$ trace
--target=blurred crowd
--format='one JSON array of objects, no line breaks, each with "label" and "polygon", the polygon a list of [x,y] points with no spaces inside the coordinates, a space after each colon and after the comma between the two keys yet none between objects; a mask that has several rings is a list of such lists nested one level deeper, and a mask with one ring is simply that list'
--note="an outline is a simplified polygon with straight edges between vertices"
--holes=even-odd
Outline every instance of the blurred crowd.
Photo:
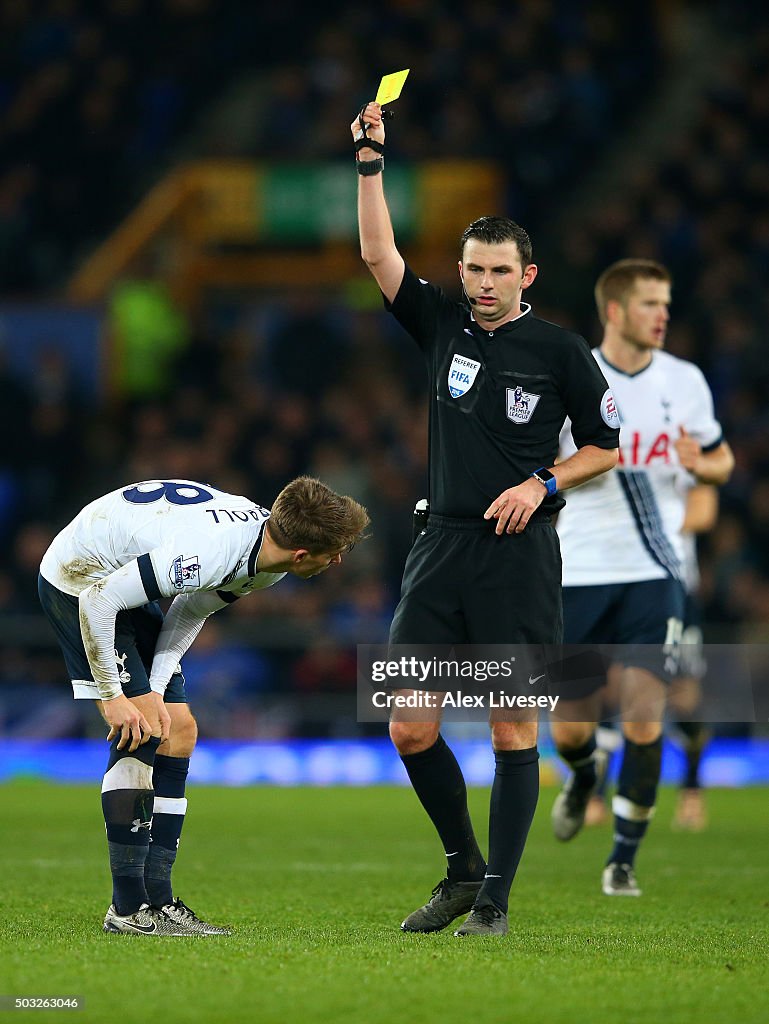
[{"label": "blurred crowd", "polygon": [[4,0],[0,7],[0,192],[0,264],[5,292],[29,294],[60,282],[82,256],[138,201],[154,178],[166,166],[172,146],[219,87],[256,55],[259,5],[238,4],[236,0]]},{"label": "blurred crowd", "polygon": [[343,16],[277,66],[269,75],[264,115],[253,140],[253,156],[276,158],[350,159],[348,135],[339,130],[374,93],[381,72],[410,67],[408,83],[398,101],[396,128],[388,138],[388,151],[396,161],[474,156],[503,163],[508,187],[508,202],[527,223],[537,222],[551,204],[553,191],[568,187],[600,154],[600,147],[633,115],[663,65],[659,12],[649,0],[635,0],[619,5],[603,0],[530,0],[507,6],[484,0],[470,4],[451,2],[437,5],[429,0],[402,0],[384,5],[343,4]]},{"label": "blurred crowd", "polygon": [[[548,201],[601,156],[601,147],[627,124],[664,59],[647,3],[608,4],[534,0],[507,11],[490,3],[442,5],[439,18],[428,0],[402,0],[377,11],[339,3],[337,20],[309,9],[303,32],[288,31],[290,6],[243,16],[256,36],[244,42],[217,4],[202,0],[51,1],[2,5],[0,92],[0,152],[12,156],[0,181],[0,250],[6,295],[45,288],[62,279],[77,252],[114,220],[205,98],[214,61],[220,85],[252,58],[257,37],[270,102],[255,129],[254,153],[262,157],[350,157],[347,136],[339,131],[373,75],[409,64],[414,69],[399,109],[398,158],[483,156],[501,160],[508,175],[507,212],[530,228],[541,275],[530,295],[537,313],[579,330],[594,344],[600,337],[591,302],[594,279],[610,261],[630,254],[660,258],[674,274],[674,305],[668,348],[703,367],[738,466],[723,493],[720,523],[702,543],[703,593],[711,640],[765,640],[769,627],[769,363],[764,355],[769,261],[769,34],[758,22],[730,20],[740,49],[727,46],[696,116],[659,167],[639,162],[620,192],[584,209],[556,239],[548,220]],[[79,392],[68,357],[52,342],[30,377],[17,377],[1,359],[0,539],[6,553],[0,573],[0,733],[40,735],[93,728],[73,706],[60,661],[37,617],[36,566],[52,535],[89,499],[131,480],[182,477],[200,479],[268,505],[289,478],[307,471],[369,506],[374,535],[348,556],[341,568],[308,583],[290,579],[210,620],[184,664],[190,693],[207,736],[274,735],[308,729],[307,718],[268,699],[290,693],[321,722],[320,700],[355,688],[354,643],[385,641],[410,540],[412,502],[424,493],[426,460],[425,374],[416,348],[373,300],[350,302],[305,283],[289,296],[209,303],[194,325],[179,319],[178,336],[161,372],[140,395],[125,389],[97,402]]]},{"label": "blurred crowd", "polygon": [[209,104],[245,73],[262,77],[262,102],[237,141],[213,127],[210,148],[268,159],[350,159],[347,125],[352,111],[369,98],[381,74],[404,67],[413,68],[398,114],[404,125],[392,152],[410,158],[467,155],[502,159],[508,168],[511,194],[530,217],[542,210],[551,189],[568,183],[598,155],[598,148],[638,104],[659,66],[654,0],[630,0],[619,7],[608,0],[526,0],[516,5],[396,0],[372,6],[337,0],[326,3],[246,4],[231,0],[3,0],[0,9],[0,265],[5,293],[27,294],[56,285],[133,205],[171,162],[175,147]]}]

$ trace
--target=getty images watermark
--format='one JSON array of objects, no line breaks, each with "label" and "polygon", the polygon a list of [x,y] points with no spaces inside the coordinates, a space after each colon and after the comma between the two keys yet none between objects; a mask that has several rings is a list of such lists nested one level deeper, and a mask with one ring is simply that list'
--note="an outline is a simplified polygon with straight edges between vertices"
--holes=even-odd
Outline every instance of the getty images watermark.
[{"label": "getty images watermark", "polygon": [[[386,722],[391,716],[414,721],[433,721],[441,718],[454,721],[525,720],[550,716],[565,721],[599,721],[605,719],[636,721],[663,721],[672,698],[678,719],[712,723],[769,721],[769,644],[713,645],[676,643],[659,645],[358,645],[357,708],[359,722]],[[675,700],[676,689],[686,681],[687,711]]]},{"label": "getty images watermark", "polygon": [[393,714],[416,721],[429,721],[441,718],[467,721],[512,718],[536,718],[541,713],[554,713],[561,696],[548,690],[547,658],[543,646],[495,645],[422,645],[361,645],[358,649],[358,717],[360,721],[385,721]]},{"label": "getty images watermark", "polygon": [[[424,659],[412,654],[372,661],[370,674],[372,683],[387,684],[388,689],[374,690],[371,695],[372,706],[377,709],[391,708],[460,709],[487,709],[492,710],[534,708],[555,710],[560,696],[534,692],[522,693],[502,688],[479,691],[480,685],[502,679],[506,685],[516,680],[522,670],[513,654],[499,660],[478,658],[435,657]],[[545,672],[529,674],[528,685],[531,689],[546,676]],[[434,690],[439,683],[452,685],[452,689]],[[392,691],[391,686],[412,691],[408,693]]]}]

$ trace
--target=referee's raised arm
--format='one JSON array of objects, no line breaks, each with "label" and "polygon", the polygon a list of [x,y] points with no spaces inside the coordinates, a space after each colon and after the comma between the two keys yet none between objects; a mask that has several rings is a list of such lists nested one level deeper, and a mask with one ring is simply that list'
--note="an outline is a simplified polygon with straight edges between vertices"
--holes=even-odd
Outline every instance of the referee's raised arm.
[{"label": "referee's raised arm", "polygon": [[[383,190],[382,173],[384,165],[383,151],[385,135],[381,105],[371,101],[352,122],[351,129],[356,146],[356,166],[359,176],[358,205],[358,218],[362,257],[388,301],[393,302],[403,279],[405,264],[396,247],[392,225]],[[361,145],[368,138],[374,145]]]}]

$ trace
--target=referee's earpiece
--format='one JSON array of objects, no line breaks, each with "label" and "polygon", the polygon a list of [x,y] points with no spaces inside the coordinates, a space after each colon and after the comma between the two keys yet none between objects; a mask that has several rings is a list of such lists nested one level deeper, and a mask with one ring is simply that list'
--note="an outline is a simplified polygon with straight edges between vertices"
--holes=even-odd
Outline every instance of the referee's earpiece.
[{"label": "referee's earpiece", "polygon": [[468,302],[473,306],[477,305],[477,300],[471,297],[467,294],[465,286],[464,277],[460,271],[460,277],[462,284],[462,290]]}]

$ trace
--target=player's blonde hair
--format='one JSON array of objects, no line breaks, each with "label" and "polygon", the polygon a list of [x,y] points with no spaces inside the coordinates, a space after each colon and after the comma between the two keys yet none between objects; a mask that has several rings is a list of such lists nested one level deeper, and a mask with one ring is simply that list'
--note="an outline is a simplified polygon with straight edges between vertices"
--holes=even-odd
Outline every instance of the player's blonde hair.
[{"label": "player's blonde hair", "polygon": [[289,550],[305,549],[312,554],[334,554],[348,549],[365,536],[364,532],[370,521],[367,510],[351,497],[337,494],[319,480],[308,476],[302,476],[290,482],[278,495],[272,507],[268,527],[271,537],[279,547]]},{"label": "player's blonde hair", "polygon": [[607,323],[607,309],[609,301],[616,301],[625,306],[630,293],[638,280],[653,280],[672,283],[672,276],[664,265],[654,260],[642,258],[628,258],[616,262],[607,268],[599,277],[595,287],[595,298],[598,315],[603,326]]}]

